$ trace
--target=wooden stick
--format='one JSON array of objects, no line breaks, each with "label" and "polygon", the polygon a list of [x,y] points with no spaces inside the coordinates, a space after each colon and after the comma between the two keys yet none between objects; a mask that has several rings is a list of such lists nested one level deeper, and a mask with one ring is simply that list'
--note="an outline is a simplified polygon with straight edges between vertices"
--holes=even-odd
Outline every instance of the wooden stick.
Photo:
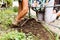
[{"label": "wooden stick", "polygon": [[21,26],[21,27],[26,23],[28,23],[26,22],[30,19],[28,19],[22,23]]}]

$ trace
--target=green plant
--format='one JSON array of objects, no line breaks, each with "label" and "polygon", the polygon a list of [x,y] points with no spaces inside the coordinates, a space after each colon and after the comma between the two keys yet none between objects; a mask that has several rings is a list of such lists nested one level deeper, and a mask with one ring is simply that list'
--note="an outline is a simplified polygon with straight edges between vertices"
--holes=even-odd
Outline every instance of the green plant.
[{"label": "green plant", "polygon": [[7,33],[4,33],[1,37],[0,35],[0,40],[39,40],[36,36],[31,33],[26,34],[22,32],[15,31],[11,31]]},{"label": "green plant", "polygon": [[11,32],[3,34],[0,38],[0,40],[26,40],[26,36],[25,33],[16,31],[11,31]]},{"label": "green plant", "polygon": [[5,10],[4,13],[9,14],[14,13],[13,10],[8,8],[8,9]]},{"label": "green plant", "polygon": [[39,38],[34,35],[30,32],[27,34],[27,40],[41,40]]},{"label": "green plant", "polygon": [[13,11],[15,12],[18,12],[18,7],[13,7]]},{"label": "green plant", "polygon": [[12,4],[13,0],[5,0],[3,1],[7,2],[7,6],[9,7],[13,5]]},{"label": "green plant", "polygon": [[2,10],[0,13],[0,24],[1,24],[4,29],[5,27],[5,29],[9,27],[9,25],[11,25],[13,20],[14,20],[16,15],[17,15],[14,11],[10,9],[5,9],[7,10]]}]

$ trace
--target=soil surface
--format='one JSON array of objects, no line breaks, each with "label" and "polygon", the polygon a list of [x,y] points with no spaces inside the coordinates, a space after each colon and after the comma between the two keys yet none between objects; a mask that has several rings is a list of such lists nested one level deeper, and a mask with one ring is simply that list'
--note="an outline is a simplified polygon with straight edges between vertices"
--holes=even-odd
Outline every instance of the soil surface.
[{"label": "soil surface", "polygon": [[[17,29],[20,30],[21,30],[25,33],[29,33],[30,32],[39,38],[39,40],[55,40],[53,35],[50,34],[44,27],[40,22],[36,22],[36,20],[34,19],[30,19],[21,27],[20,25],[24,22],[22,21],[21,21]],[[53,33],[52,32],[52,34],[53,34]]]}]

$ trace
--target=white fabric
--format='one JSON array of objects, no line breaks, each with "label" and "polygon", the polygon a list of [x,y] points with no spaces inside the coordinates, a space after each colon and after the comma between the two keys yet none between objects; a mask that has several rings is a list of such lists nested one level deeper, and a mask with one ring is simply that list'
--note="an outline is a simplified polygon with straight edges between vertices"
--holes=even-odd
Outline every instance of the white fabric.
[{"label": "white fabric", "polygon": [[36,16],[36,12],[34,11],[30,8],[30,16],[35,19],[38,18]]},{"label": "white fabric", "polygon": [[43,19],[43,13],[38,13],[38,20],[42,21]]},{"label": "white fabric", "polygon": [[[49,7],[51,8],[46,8],[45,11],[45,20],[47,23],[50,22],[54,21],[56,19],[57,15],[53,13],[53,7]],[[54,6],[54,0],[49,0],[51,1],[48,3],[49,4],[45,6]]]},{"label": "white fabric", "polygon": [[33,2],[32,7],[36,7],[36,6]]},{"label": "white fabric", "polygon": [[57,15],[56,14],[52,14],[50,18],[49,22],[51,22],[55,20],[56,20]]},{"label": "white fabric", "polygon": [[18,4],[18,1],[14,1],[12,5],[13,7],[17,6],[16,7],[20,6]]}]

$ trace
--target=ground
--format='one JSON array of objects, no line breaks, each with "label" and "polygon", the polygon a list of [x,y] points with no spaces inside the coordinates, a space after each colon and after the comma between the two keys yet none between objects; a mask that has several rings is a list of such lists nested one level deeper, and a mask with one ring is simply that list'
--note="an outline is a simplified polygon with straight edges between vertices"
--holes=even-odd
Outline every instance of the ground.
[{"label": "ground", "polygon": [[[36,20],[32,18],[33,19],[29,19],[24,25],[25,26],[20,27],[22,26],[20,26],[17,28],[19,32],[21,29],[23,32],[27,34],[28,33],[30,32],[39,38],[39,40],[55,40],[53,33],[52,34],[52,35],[48,32],[40,22],[36,22]],[[22,23],[24,21],[20,22]],[[22,24],[19,24],[19,26],[20,25]],[[14,28],[16,28],[15,26]]]}]

